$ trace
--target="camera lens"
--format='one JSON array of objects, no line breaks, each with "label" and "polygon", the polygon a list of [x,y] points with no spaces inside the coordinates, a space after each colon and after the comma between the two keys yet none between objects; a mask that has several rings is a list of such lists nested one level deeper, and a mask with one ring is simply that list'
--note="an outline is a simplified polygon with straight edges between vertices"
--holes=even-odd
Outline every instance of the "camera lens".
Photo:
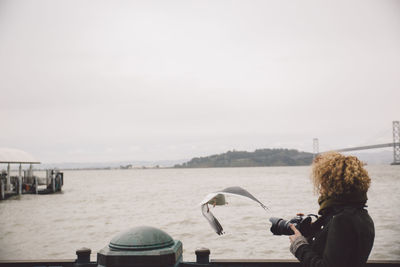
[{"label": "camera lens", "polygon": [[272,217],[269,219],[272,224],[270,229],[273,234],[276,235],[292,235],[295,233],[291,230],[290,226],[291,222],[283,219],[282,218]]}]

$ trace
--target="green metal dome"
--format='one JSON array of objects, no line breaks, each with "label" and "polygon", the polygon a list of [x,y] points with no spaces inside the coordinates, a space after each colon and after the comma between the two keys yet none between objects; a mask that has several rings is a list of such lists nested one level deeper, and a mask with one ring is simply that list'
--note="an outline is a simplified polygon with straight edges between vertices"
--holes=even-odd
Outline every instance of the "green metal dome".
[{"label": "green metal dome", "polygon": [[143,226],[135,227],[128,230],[119,234],[112,239],[109,244],[109,248],[113,250],[127,250],[132,251],[151,250],[170,247],[174,245],[174,241],[170,235],[159,229],[153,227]]}]

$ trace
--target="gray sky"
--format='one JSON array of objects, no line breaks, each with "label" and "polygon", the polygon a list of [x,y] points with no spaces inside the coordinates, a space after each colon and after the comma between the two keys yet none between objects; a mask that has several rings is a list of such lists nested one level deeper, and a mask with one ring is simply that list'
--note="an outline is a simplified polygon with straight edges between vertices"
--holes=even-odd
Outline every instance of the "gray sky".
[{"label": "gray sky", "polygon": [[173,160],[224,152],[231,149],[241,150],[280,147],[312,151],[312,137],[319,137],[321,150],[392,141],[391,126],[393,120],[400,120],[400,1],[377,0],[373,1],[162,1],[34,1],[0,0],[0,147],[18,148],[29,152],[43,162],[84,162],[128,160]]}]

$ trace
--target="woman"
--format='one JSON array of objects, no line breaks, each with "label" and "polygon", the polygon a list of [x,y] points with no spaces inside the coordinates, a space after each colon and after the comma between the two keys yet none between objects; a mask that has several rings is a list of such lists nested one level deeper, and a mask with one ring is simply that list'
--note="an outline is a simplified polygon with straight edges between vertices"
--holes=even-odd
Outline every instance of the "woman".
[{"label": "woman", "polygon": [[363,168],[363,164],[355,156],[345,156],[339,153],[331,152],[316,157],[312,166],[312,178],[316,191],[320,196],[318,200],[320,206],[319,213],[321,216],[312,226],[314,230],[312,235],[305,237],[292,225],[290,226],[295,234],[289,237],[291,243],[290,250],[299,260],[302,266],[312,267],[317,266],[335,266],[339,267],[352,266],[364,266],[367,260],[373,245],[374,237],[374,224],[366,209],[367,193],[371,181],[366,170]]}]

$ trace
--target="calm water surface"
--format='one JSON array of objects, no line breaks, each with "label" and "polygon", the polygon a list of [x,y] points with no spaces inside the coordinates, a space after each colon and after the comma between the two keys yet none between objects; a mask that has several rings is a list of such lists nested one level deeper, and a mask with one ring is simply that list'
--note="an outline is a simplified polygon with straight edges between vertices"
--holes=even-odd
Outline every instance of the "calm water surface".
[{"label": "calm water surface", "polygon": [[[136,226],[147,225],[159,228],[167,232],[174,238],[182,241],[184,249],[184,260],[190,261],[195,259],[194,250],[202,246],[210,248],[212,258],[293,259],[288,249],[289,243],[287,236],[274,236],[269,232],[268,220],[269,216],[280,216],[284,218],[290,218],[298,212],[317,213],[318,205],[309,179],[310,167],[271,167],[267,168],[172,169],[83,171],[65,171],[65,183],[62,193],[51,195],[25,195],[0,202],[0,259],[55,259],[76,258],[75,249],[82,247],[92,248],[93,255],[107,244],[117,233]],[[373,180],[369,193],[368,209],[376,227],[376,239],[370,259],[400,260],[400,197],[400,166],[366,166]],[[225,230],[226,234],[218,237],[203,217],[198,204],[207,193],[234,185],[242,186],[271,208],[268,214],[254,202],[241,198],[229,197],[227,206],[212,208],[214,215],[218,218]]]}]

